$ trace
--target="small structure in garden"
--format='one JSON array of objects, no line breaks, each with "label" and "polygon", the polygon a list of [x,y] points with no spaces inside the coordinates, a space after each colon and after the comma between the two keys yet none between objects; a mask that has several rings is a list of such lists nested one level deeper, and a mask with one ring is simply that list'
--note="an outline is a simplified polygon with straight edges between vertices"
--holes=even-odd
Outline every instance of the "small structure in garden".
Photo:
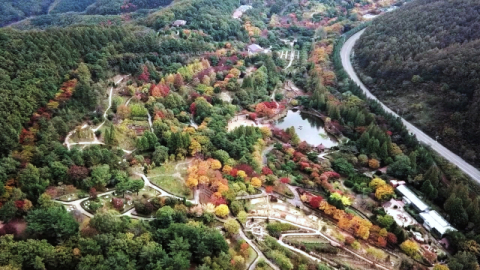
[{"label": "small structure in garden", "polygon": [[252,7],[251,5],[241,5],[241,6],[237,8],[234,12],[232,16],[235,19],[240,19],[238,18],[242,17],[243,13],[244,13],[248,10],[253,8]]},{"label": "small structure in garden", "polygon": [[250,46],[249,44],[247,48],[248,50],[248,54],[251,55],[257,54],[260,53],[264,53],[266,50],[259,45],[257,44],[250,44]]}]

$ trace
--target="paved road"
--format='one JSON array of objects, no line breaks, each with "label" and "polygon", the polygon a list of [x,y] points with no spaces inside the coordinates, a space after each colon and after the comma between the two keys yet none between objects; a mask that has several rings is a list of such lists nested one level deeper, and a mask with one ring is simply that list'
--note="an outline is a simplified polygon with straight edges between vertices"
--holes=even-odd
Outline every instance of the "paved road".
[{"label": "paved road", "polygon": [[[417,139],[430,147],[450,162],[454,164],[478,183],[480,183],[480,171],[449,150],[407,121],[402,118],[402,120],[408,131],[416,135]],[[341,50],[341,59],[343,67],[352,80],[360,87],[367,97],[378,101],[386,111],[398,117],[399,116],[377,99],[365,86],[358,77],[353,68],[350,57],[354,44],[360,37],[365,30],[362,30],[354,35],[346,41]]]}]

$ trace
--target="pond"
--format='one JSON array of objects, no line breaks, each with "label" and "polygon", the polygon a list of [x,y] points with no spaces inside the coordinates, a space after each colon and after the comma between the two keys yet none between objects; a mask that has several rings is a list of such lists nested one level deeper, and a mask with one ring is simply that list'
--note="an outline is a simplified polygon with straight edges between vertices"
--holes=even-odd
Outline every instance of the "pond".
[{"label": "pond", "polygon": [[338,143],[333,137],[328,135],[323,127],[323,121],[319,117],[297,111],[289,110],[287,113],[286,117],[282,118],[275,122],[274,126],[281,129],[285,129],[294,126],[296,132],[300,139],[301,140],[306,142],[313,146],[317,146],[323,144],[326,148],[330,148],[334,146],[338,145]]}]

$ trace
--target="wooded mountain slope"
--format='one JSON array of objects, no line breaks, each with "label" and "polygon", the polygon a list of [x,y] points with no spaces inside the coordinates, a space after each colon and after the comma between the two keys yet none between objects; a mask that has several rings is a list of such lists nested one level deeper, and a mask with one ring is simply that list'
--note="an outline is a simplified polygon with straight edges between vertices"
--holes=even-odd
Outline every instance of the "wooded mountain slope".
[{"label": "wooded mountain slope", "polygon": [[471,161],[478,161],[476,154],[480,148],[480,86],[478,74],[480,73],[480,7],[477,0],[419,0],[406,5],[399,10],[376,19],[363,35],[356,45],[355,52],[357,62],[363,75],[363,80],[373,91],[382,100],[395,110],[433,136],[439,136],[439,140],[465,158]]},{"label": "wooded mountain slope", "polygon": [[36,15],[57,14],[69,12],[82,12],[82,14],[96,15],[119,14],[123,12],[131,12],[140,9],[153,9],[170,4],[173,0],[87,0],[60,0],[56,1],[52,0],[2,0],[0,3],[0,27],[19,21],[28,17]]},{"label": "wooded mountain slope", "polygon": [[0,3],[0,26],[6,25],[6,24],[20,20],[24,18],[32,15],[45,14],[50,6],[54,0],[2,0]]}]

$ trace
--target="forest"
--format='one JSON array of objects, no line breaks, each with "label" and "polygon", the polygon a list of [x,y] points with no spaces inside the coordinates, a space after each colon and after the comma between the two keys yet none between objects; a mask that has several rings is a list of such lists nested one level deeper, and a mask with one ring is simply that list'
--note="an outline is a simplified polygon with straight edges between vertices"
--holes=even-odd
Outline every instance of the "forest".
[{"label": "forest", "polygon": [[362,80],[384,101],[393,109],[413,123],[419,126],[432,137],[436,137],[450,149],[467,160],[478,165],[479,138],[479,105],[480,93],[478,75],[480,69],[477,51],[480,43],[480,8],[477,2],[468,0],[450,1],[434,1],[422,0],[409,3],[399,10],[373,21],[355,46],[357,64],[363,73]]},{"label": "forest", "polygon": [[[51,19],[50,15],[56,15],[69,12],[73,12],[91,15],[102,15],[128,13],[138,10],[147,9],[157,9],[161,7],[166,6],[172,2],[171,0],[84,0],[40,0],[6,0],[0,2],[0,27],[12,23],[16,22],[31,16],[43,15]],[[84,20],[89,17],[83,17]]]}]

